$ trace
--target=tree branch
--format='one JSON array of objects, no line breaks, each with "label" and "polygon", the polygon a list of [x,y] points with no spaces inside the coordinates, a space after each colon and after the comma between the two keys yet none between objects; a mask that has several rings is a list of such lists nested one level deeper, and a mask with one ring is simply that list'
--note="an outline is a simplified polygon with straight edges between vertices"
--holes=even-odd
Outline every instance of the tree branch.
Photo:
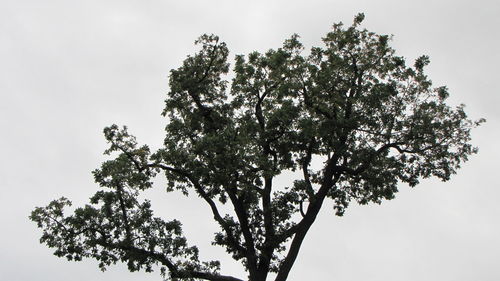
[{"label": "tree branch", "polygon": [[188,173],[182,170],[157,163],[148,164],[149,167],[153,167],[160,168],[166,171],[172,172],[180,175],[188,179],[193,185],[198,194],[208,203],[210,207],[213,214],[214,218],[225,231],[231,245],[236,251],[243,256],[246,256],[247,250],[242,246],[240,244],[234,236],[230,227],[221,215],[215,203],[205,191],[201,185]]},{"label": "tree branch", "polygon": [[128,217],[123,196],[123,188],[121,184],[119,184],[121,183],[117,184],[117,193],[119,201],[120,209],[122,213],[123,224],[124,224],[126,236],[126,241],[130,243],[131,237],[131,231]]},{"label": "tree branch", "polygon": [[[259,264],[258,269],[261,275],[266,275],[268,273],[273,253],[275,249],[270,242],[274,240],[275,232],[274,228],[273,215],[271,205],[272,178],[273,177],[266,177],[265,180],[264,193],[263,191],[262,201],[264,221],[265,237],[264,246],[261,252],[259,259]],[[263,276],[263,281],[265,278]]]},{"label": "tree branch", "polygon": [[309,143],[306,150],[306,155],[303,161],[302,166],[303,176],[306,183],[306,187],[307,187],[306,191],[310,200],[312,200],[314,196],[314,192],[310,178],[310,176],[308,168],[310,164],[312,157],[312,150],[314,142],[314,137]]},{"label": "tree branch", "polygon": [[210,58],[209,64],[205,70],[204,75],[197,81],[197,85],[198,84],[204,81],[208,76],[210,69],[211,69],[216,56],[214,56],[215,53],[218,48],[218,39],[217,37],[216,43],[213,47],[213,48],[209,56]]},{"label": "tree branch", "polygon": [[314,110],[316,114],[321,115],[324,117],[325,117],[330,120],[332,120],[334,119],[332,115],[326,111],[317,106],[315,106],[311,100],[311,98],[308,93],[308,91],[305,85],[305,83],[302,88],[302,94],[304,102],[305,105],[310,108]]},{"label": "tree branch", "polygon": [[253,236],[250,231],[248,216],[246,209],[243,204],[243,197],[238,198],[235,191],[231,188],[224,188],[228,194],[239,222],[240,226],[245,242],[246,251],[245,251],[250,278],[252,280],[257,270],[257,259],[255,245]]},{"label": "tree branch", "polygon": [[315,194],[314,201],[310,202],[305,215],[298,225],[295,226],[295,234],[291,243],[288,253],[283,261],[276,277],[275,281],[286,281],[289,273],[298,255],[300,248],[305,237],[312,224],[313,224],[320,210],[324,200],[327,195],[329,190],[333,187],[339,178],[338,174],[334,176],[335,171],[334,170],[335,164],[332,158],[328,161],[324,170],[323,181],[321,186],[317,193]]},{"label": "tree branch", "polygon": [[162,254],[157,252],[152,251],[148,251],[140,248],[135,247],[129,244],[109,243],[102,241],[97,243],[104,247],[117,249],[136,254],[151,258],[159,262],[168,268],[171,274],[171,278],[178,278],[182,279],[187,278],[196,278],[208,280],[213,281],[243,281],[243,280],[230,276],[221,275],[214,273],[200,271],[194,270],[184,270],[180,269],[166,257]]},{"label": "tree branch", "polygon": [[358,175],[368,169],[372,161],[376,157],[382,152],[388,149],[392,148],[396,149],[400,153],[421,153],[439,146],[443,143],[440,142],[433,145],[430,145],[420,149],[413,149],[401,148],[400,145],[406,144],[403,142],[396,142],[392,143],[389,143],[382,146],[378,149],[370,156],[368,160],[361,164],[358,168],[354,169],[350,168],[345,165],[341,166],[335,166],[335,170],[338,172],[346,173],[350,175]]}]

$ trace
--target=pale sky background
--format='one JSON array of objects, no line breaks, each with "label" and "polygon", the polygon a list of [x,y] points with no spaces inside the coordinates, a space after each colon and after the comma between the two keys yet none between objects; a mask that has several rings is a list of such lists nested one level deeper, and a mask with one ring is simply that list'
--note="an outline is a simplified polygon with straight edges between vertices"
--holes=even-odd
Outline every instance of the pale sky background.
[{"label": "pale sky background", "polygon": [[[395,200],[385,202],[380,206],[351,206],[343,218],[335,217],[328,201],[307,238],[288,280],[349,281],[434,281],[500,281],[500,186],[498,182],[500,101],[499,67],[500,63],[500,2],[491,0],[465,1],[395,1],[354,0],[348,1],[253,1],[85,0],[0,0],[0,210],[0,281],[42,281],[85,280],[136,281],[162,280],[158,273],[129,273],[124,265],[111,266],[106,273],[99,272],[95,261],[71,262],[53,256],[51,250],[38,243],[40,232],[28,218],[31,210],[61,196],[71,198],[77,206],[84,204],[97,189],[90,172],[100,165],[106,145],[101,132],[104,127],[113,123],[127,126],[140,142],[156,148],[161,144],[166,120],[160,116],[168,86],[167,77],[170,69],[178,67],[184,58],[194,50],[193,41],[202,33],[216,33],[229,45],[232,55],[276,48],[293,33],[298,33],[307,47],[321,44],[320,39],[336,21],[351,23],[355,14],[362,11],[367,15],[363,26],[375,32],[395,35],[392,44],[399,54],[410,60],[427,53],[432,60],[427,72],[436,85],[448,85],[451,95],[450,104],[465,103],[471,119],[486,118],[488,122],[473,132],[473,143],[481,149],[448,183],[428,179],[412,190],[404,185]],[[223,260],[223,273],[246,277],[238,263],[231,262],[222,249],[209,246],[214,228],[207,207],[194,196],[188,198],[164,193],[160,185],[150,192],[157,215],[181,219],[190,244],[199,244],[202,258]]]}]

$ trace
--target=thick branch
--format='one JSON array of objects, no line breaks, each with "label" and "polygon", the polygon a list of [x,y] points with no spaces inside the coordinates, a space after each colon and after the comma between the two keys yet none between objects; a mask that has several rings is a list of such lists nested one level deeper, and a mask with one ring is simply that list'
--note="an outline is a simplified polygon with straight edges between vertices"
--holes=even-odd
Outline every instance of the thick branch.
[{"label": "thick branch", "polygon": [[249,273],[251,278],[256,274],[257,266],[256,252],[254,240],[252,233],[251,235],[248,219],[248,215],[244,206],[243,197],[238,198],[234,189],[229,188],[225,188],[225,189],[229,196],[230,200],[233,205],[236,215],[240,224],[240,226],[245,242],[246,251],[246,255]]},{"label": "thick branch", "polygon": [[266,90],[260,97],[258,94],[258,100],[255,106],[255,114],[258,121],[260,127],[263,132],[265,129],[265,120],[262,112],[262,108],[261,106],[263,101],[267,95],[268,93]]},{"label": "thick branch", "polygon": [[[264,280],[266,277],[269,271],[270,264],[275,247],[271,243],[274,239],[275,233],[274,229],[273,214],[271,206],[271,200],[272,184],[273,176],[265,176],[264,181],[264,188],[262,193],[262,203],[264,224],[265,236],[264,244],[259,257],[258,272],[260,280]],[[279,85],[276,83],[270,87],[266,87],[264,92],[260,97],[258,94],[258,100],[255,106],[255,115],[259,124],[261,132],[261,136],[263,136],[262,151],[264,157],[273,156],[275,164],[277,161],[277,153],[271,149],[271,142],[278,140],[283,134],[279,134],[275,137],[271,139],[267,138],[266,133],[266,125],[262,110],[262,103],[269,93],[271,91]]]},{"label": "thick branch", "polygon": [[274,239],[275,234],[273,216],[271,205],[272,178],[273,177],[265,177],[265,183],[264,190],[262,198],[263,211],[264,221],[265,237],[264,246],[261,252],[259,263],[259,272],[262,276],[263,281],[269,270],[270,264],[275,247],[271,243]]},{"label": "thick branch", "polygon": [[171,277],[176,278],[196,278],[208,280],[213,281],[243,281],[243,280],[230,276],[221,275],[213,273],[193,270],[186,270],[180,269],[166,257],[162,254],[154,251],[149,251],[135,247],[131,245],[124,245],[115,243],[111,243],[101,242],[100,245],[104,247],[114,248],[122,250],[128,252],[148,257],[159,262],[163,265],[167,267],[171,273]]},{"label": "thick branch", "polygon": [[309,143],[306,150],[306,155],[303,160],[302,166],[303,176],[307,187],[306,191],[310,200],[314,197],[314,192],[310,178],[309,169],[308,171],[309,167],[312,157],[312,151],[314,143],[314,139],[312,139]]},{"label": "thick branch", "polygon": [[295,229],[296,231],[291,244],[287,255],[284,259],[276,278],[275,281],[285,281],[298,255],[300,248],[305,237],[312,224],[313,224],[320,210],[324,200],[329,191],[338,179],[337,175],[334,179],[334,162],[330,159],[324,171],[323,182],[320,188],[314,197],[314,201],[310,202],[305,215]]}]

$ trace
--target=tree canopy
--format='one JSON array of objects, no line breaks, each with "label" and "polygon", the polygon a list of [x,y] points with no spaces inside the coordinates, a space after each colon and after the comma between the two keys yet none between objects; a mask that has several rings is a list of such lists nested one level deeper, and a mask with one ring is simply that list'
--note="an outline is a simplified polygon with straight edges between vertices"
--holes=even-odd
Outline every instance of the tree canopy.
[{"label": "tree canopy", "polygon": [[[375,33],[359,27],[365,15],[359,14],[351,25],[335,24],[323,39],[323,47],[314,47],[306,53],[296,34],[284,41],[282,48],[235,56],[231,82],[227,79],[230,69],[228,47],[214,35],[203,35],[195,42],[201,47],[198,52],[186,58],[180,67],[171,71],[169,81],[170,88],[162,115],[168,119],[163,147],[153,151],[146,145],[140,145],[126,128],[113,125],[103,130],[110,147],[104,152],[111,157],[92,173],[101,187],[85,206],[76,208],[70,216],[62,212],[71,202],[65,198],[55,200],[45,207],[35,208],[30,217],[44,231],[40,241],[55,250],[54,254],[69,260],[96,259],[102,269],[117,262],[126,262],[130,271],[158,269],[168,280],[195,280],[234,281],[242,279],[221,274],[219,261],[200,261],[197,246],[189,246],[181,228],[181,222],[154,216],[150,201],[138,199],[141,192],[153,187],[153,180],[159,173],[167,177],[167,192],[195,193],[207,206],[220,229],[213,238],[213,244],[223,247],[236,260],[241,261],[251,281],[265,281],[272,275],[275,281],[286,280],[308,231],[324,203],[332,205],[340,217],[352,201],[361,204],[375,203],[394,198],[402,182],[414,187],[422,178],[437,177],[445,182],[476,149],[469,143],[471,129],[483,122],[468,119],[463,106],[453,107],[446,104],[448,93],[447,87],[435,87],[423,71],[430,58],[421,55],[411,66],[389,46],[392,37]],[[283,186],[275,179],[285,171],[294,171],[296,178],[291,186]],[[222,205],[232,206],[231,212],[223,211]]]}]

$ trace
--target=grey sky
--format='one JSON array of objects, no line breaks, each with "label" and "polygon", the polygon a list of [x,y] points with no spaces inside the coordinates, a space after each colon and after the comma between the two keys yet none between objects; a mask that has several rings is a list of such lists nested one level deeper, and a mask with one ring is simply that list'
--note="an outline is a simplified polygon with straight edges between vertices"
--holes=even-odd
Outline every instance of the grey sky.
[{"label": "grey sky", "polygon": [[[320,39],[335,21],[350,23],[357,12],[365,12],[366,19],[363,26],[373,31],[394,35],[393,45],[399,54],[411,60],[424,53],[432,59],[427,71],[436,85],[447,84],[451,93],[450,104],[465,103],[467,111],[473,119],[484,117],[489,121],[473,133],[473,143],[481,148],[450,182],[428,180],[412,190],[403,185],[396,199],[377,206],[352,206],[342,218],[335,217],[328,203],[306,240],[289,280],[388,281],[394,280],[485,281],[500,280],[500,203],[500,187],[497,181],[499,150],[500,90],[497,73],[500,62],[500,4],[496,1],[388,1],[316,1],[191,1],[143,0],[139,1],[1,0],[0,8],[0,174],[0,280],[43,281],[76,280],[162,280],[158,274],[129,273],[122,264],[101,273],[93,261],[73,263],[51,256],[51,250],[37,243],[40,233],[27,218],[31,210],[63,195],[81,205],[97,190],[90,173],[104,158],[101,154],[106,145],[101,133],[103,127],[112,124],[127,125],[140,142],[159,147],[165,120],[160,115],[168,88],[167,77],[170,69],[178,67],[182,60],[194,50],[193,41],[202,33],[216,33],[227,43],[233,55],[277,47],[293,33],[298,33],[306,46],[320,45]],[[193,244],[200,243],[202,257],[223,259],[223,273],[244,276],[239,265],[226,258],[223,250],[208,246],[215,228],[206,212],[207,208],[193,196],[186,198],[163,192],[159,185],[156,190],[150,191],[159,215],[182,218],[187,236]]]}]

